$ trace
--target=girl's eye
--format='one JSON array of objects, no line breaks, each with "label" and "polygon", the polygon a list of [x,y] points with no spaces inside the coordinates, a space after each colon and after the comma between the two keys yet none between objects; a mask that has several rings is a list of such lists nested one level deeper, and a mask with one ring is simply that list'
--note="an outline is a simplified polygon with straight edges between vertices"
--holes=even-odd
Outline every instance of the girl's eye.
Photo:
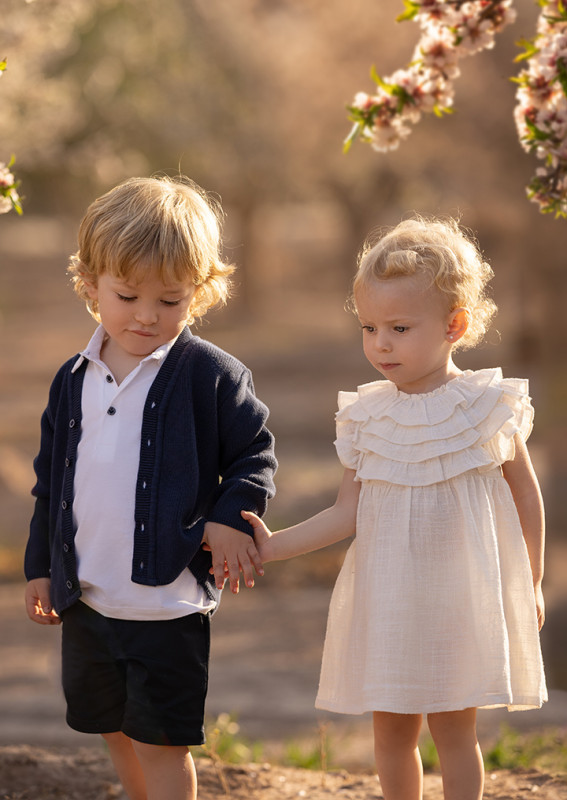
[{"label": "girl's eye", "polygon": [[399,333],[403,333],[407,331],[409,327],[405,326],[395,326],[394,329],[395,332]]},{"label": "girl's eye", "polygon": [[362,325],[361,327],[363,332],[371,333],[375,332],[375,328],[373,326],[367,325]]},{"label": "girl's eye", "polygon": [[117,297],[122,301],[126,302],[130,302],[136,299],[135,296],[126,296],[119,293],[117,293]]},{"label": "girl's eye", "polygon": [[163,300],[162,303],[166,306],[175,306],[179,305],[180,301],[181,300],[175,300],[169,301]]}]

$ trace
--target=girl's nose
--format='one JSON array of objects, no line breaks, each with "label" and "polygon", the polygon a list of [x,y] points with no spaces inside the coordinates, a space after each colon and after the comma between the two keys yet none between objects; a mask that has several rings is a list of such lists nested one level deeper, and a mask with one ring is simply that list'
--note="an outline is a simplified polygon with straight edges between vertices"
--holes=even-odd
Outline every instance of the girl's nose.
[{"label": "girl's nose", "polygon": [[384,332],[377,332],[375,339],[375,345],[377,349],[383,352],[388,352],[391,348],[388,334]]}]

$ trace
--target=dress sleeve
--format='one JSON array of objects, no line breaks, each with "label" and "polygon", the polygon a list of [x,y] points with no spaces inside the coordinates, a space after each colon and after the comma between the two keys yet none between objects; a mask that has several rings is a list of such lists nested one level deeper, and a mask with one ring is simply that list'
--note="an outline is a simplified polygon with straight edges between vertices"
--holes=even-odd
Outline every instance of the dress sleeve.
[{"label": "dress sleeve", "polygon": [[345,468],[355,470],[359,467],[360,452],[353,446],[357,435],[357,423],[350,412],[352,407],[358,398],[358,392],[345,392],[341,391],[338,395],[338,412],[336,416],[336,436],[335,445],[340,462]]},{"label": "dress sleeve", "polygon": [[501,380],[500,385],[501,394],[495,413],[499,412],[506,419],[503,423],[483,444],[484,448],[495,463],[500,465],[513,459],[515,454],[515,448],[514,437],[518,434],[526,442],[533,428],[534,410],[529,393],[529,385],[526,379],[509,378]]}]

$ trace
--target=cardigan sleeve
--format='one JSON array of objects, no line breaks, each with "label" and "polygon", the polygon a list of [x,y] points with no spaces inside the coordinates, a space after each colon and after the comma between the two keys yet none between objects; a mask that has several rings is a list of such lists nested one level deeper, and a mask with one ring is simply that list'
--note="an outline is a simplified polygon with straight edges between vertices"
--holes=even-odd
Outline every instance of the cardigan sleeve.
[{"label": "cardigan sleeve", "polygon": [[265,512],[268,499],[275,495],[273,476],[278,465],[274,453],[274,438],[265,425],[269,410],[255,395],[251,373],[245,368],[239,381],[231,386],[231,390],[220,402],[218,412],[218,424],[220,448],[220,482],[212,508],[208,516],[209,520],[227,525],[252,535],[252,527],[241,518],[241,510],[249,510],[261,515]]},{"label": "cardigan sleeve", "polygon": [[24,568],[25,576],[28,581],[38,577],[50,577],[50,495],[51,468],[54,437],[54,427],[51,406],[51,400],[55,391],[55,385],[51,389],[50,403],[42,414],[41,425],[41,442],[39,452],[33,463],[36,475],[36,483],[32,490],[32,494],[35,498],[35,505],[34,512],[30,525],[30,531],[24,558]]}]

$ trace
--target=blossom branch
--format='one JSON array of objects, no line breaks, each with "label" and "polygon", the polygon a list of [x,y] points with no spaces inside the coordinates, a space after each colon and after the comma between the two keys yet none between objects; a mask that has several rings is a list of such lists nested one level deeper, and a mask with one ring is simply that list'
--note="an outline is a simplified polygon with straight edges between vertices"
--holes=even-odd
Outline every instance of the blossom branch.
[{"label": "blossom branch", "polygon": [[343,146],[346,153],[355,139],[359,138],[370,143],[374,150],[387,151],[397,148],[412,130],[408,125],[417,123],[423,112],[432,112],[439,116],[452,112],[454,93],[453,81],[461,74],[457,63],[462,58],[493,47],[496,34],[515,19],[515,11],[511,8],[512,0],[404,0],[406,10],[398,17],[398,21],[415,20],[421,27],[421,36],[408,66],[383,79],[373,70],[371,75],[378,88],[372,95],[360,91],[349,108],[349,117],[354,124]]},{"label": "blossom branch", "polygon": [[[6,213],[13,209],[19,214],[23,214],[20,197],[17,191],[19,183],[15,179],[10,170],[14,162],[13,156],[7,166],[4,162],[0,162],[0,213]],[[0,78],[8,65],[5,59],[4,59],[0,61]]]},{"label": "blossom branch", "polygon": [[542,213],[551,213],[558,217],[567,217],[567,8],[563,0],[540,0],[542,8],[537,25],[537,33],[534,39],[520,42],[526,51],[515,60],[526,62],[526,66],[515,80],[519,85],[516,95],[517,105],[514,113],[519,139],[524,149],[544,163],[537,169],[527,188],[528,197],[539,205]]}]

